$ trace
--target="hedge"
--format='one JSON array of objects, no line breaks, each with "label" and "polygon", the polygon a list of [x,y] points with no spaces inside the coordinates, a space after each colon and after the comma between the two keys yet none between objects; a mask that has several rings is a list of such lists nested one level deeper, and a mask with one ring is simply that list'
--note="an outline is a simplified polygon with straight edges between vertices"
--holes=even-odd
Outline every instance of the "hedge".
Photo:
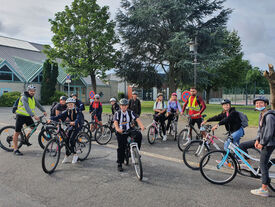
[{"label": "hedge", "polygon": [[17,91],[13,92],[8,92],[3,94],[0,98],[0,106],[9,107],[13,106],[14,102],[21,96],[21,93]]}]

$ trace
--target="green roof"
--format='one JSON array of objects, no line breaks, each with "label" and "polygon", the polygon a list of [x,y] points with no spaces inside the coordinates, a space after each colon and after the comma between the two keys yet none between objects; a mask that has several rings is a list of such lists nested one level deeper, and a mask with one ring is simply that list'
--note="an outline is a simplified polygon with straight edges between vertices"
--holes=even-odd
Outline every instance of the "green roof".
[{"label": "green roof", "polygon": [[59,65],[58,67],[58,71],[59,73],[58,74],[57,81],[62,84],[65,80],[67,75],[63,68]]},{"label": "green roof", "polygon": [[13,57],[16,64],[21,71],[22,75],[24,76],[25,80],[30,81],[30,79],[34,77],[36,75],[41,72],[42,68],[42,65],[39,63],[38,63],[28,60],[16,57]]}]

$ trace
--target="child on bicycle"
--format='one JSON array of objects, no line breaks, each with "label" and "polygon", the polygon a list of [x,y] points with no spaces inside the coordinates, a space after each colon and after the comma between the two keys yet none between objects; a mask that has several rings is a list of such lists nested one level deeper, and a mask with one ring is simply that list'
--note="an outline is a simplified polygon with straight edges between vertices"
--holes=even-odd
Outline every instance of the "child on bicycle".
[{"label": "child on bicycle", "polygon": [[[115,113],[114,118],[114,125],[116,130],[116,134],[118,143],[117,156],[118,167],[118,171],[123,171],[122,164],[124,162],[126,146],[127,144],[127,135],[123,135],[122,133],[130,129],[132,121],[136,121],[143,132],[144,128],[145,129],[142,123],[139,118],[133,111],[129,110],[128,109],[128,100],[124,98],[120,100],[120,110]],[[137,132],[134,136],[135,138],[135,142],[139,143],[138,144],[139,150],[141,146],[142,136],[141,132]]]},{"label": "child on bicycle", "polygon": [[160,122],[162,128],[163,134],[163,141],[165,141],[167,140],[165,124],[166,116],[165,118],[165,113],[167,109],[167,107],[164,101],[163,100],[163,95],[162,93],[158,93],[156,101],[154,104],[154,105],[153,109],[155,113],[154,118],[155,121]]},{"label": "child on bicycle", "polygon": [[[100,101],[100,95],[96,94],[94,98],[96,99],[90,104],[90,108],[89,111],[91,115],[91,119],[93,123],[95,120],[95,116],[98,121],[99,125],[102,125],[102,103]],[[92,123],[91,125],[91,131],[95,130],[94,129],[94,127]]]},{"label": "child on bicycle", "polygon": [[73,155],[72,164],[74,164],[77,162],[78,158],[75,148],[76,138],[81,129],[83,125],[84,119],[82,112],[81,114],[81,109],[76,107],[76,100],[72,98],[68,98],[66,101],[67,106],[67,110],[57,116],[51,117],[51,120],[55,121],[59,121],[60,119],[64,121],[68,118],[70,122],[70,125],[68,129],[68,133],[67,135],[69,139],[65,140],[67,144],[71,148],[67,149],[66,147],[66,155],[62,163],[66,163],[69,162],[68,158],[72,152]]},{"label": "child on bicycle", "polygon": [[[172,93],[170,100],[168,101],[168,105],[167,116],[166,114],[168,121],[166,130],[168,131],[170,127],[171,122],[174,118],[176,115],[176,121],[178,121],[178,115],[181,111],[181,106],[178,100],[177,99],[177,93]],[[166,141],[164,138],[163,141]]]},{"label": "child on bicycle", "polygon": [[118,111],[120,108],[118,104],[117,105],[117,101],[116,98],[111,98],[110,101],[111,105],[112,115],[114,115],[116,111]]}]

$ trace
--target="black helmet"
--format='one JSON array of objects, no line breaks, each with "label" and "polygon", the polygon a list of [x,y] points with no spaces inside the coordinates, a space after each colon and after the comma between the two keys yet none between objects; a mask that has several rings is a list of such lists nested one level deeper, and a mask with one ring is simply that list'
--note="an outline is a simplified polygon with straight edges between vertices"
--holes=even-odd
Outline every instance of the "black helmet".
[{"label": "black helmet", "polygon": [[67,99],[67,97],[66,96],[62,96],[61,95],[60,100],[62,100],[66,101]]},{"label": "black helmet", "polygon": [[228,104],[232,105],[231,104],[231,101],[227,99],[223,99],[225,100],[222,100],[221,105]]},{"label": "black helmet", "polygon": [[269,101],[266,97],[262,96],[258,97],[253,100],[253,104],[255,105],[257,101],[265,101],[263,102],[267,103],[267,105],[269,105]]},{"label": "black helmet", "polygon": [[71,97],[75,96],[78,97],[76,93],[72,93],[71,96]]},{"label": "black helmet", "polygon": [[120,100],[119,103],[121,105],[128,105],[128,100],[124,98]]}]

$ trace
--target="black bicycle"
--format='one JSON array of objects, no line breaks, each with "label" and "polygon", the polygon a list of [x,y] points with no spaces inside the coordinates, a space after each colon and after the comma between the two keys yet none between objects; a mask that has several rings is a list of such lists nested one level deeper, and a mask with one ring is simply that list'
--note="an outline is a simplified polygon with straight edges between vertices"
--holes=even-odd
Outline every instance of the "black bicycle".
[{"label": "black bicycle", "polygon": [[97,143],[101,145],[105,145],[109,143],[111,141],[113,132],[115,132],[115,128],[113,126],[113,116],[111,115],[108,116],[108,121],[107,123],[102,125],[103,126],[98,126],[98,127],[95,132],[95,139]]},{"label": "black bicycle", "polygon": [[[65,145],[66,149],[70,151],[70,146],[66,143],[70,143],[65,141],[69,139],[69,138],[67,134],[61,126],[61,122],[57,123],[56,122],[56,126],[46,126],[47,129],[51,131],[52,139],[49,141],[44,150],[42,158],[42,168],[45,173],[50,174],[54,172],[59,162],[61,150]],[[91,149],[91,140],[88,134],[82,131],[80,131],[76,138],[75,152],[76,152],[78,156],[78,160],[83,161],[89,156]]]}]

